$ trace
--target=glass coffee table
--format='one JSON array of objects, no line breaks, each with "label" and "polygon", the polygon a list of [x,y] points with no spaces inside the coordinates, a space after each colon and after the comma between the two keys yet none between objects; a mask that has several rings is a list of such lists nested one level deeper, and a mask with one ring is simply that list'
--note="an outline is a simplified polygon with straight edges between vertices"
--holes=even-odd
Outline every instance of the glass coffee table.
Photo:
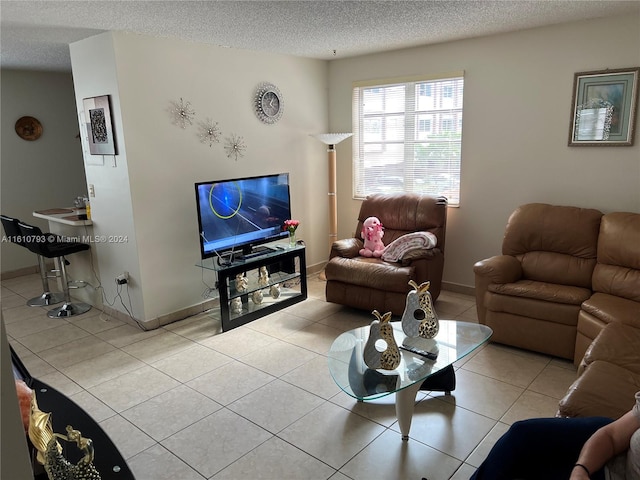
[{"label": "glass coffee table", "polygon": [[488,326],[474,323],[450,320],[439,320],[439,334],[433,340],[410,338],[405,335],[399,322],[392,322],[394,338],[398,346],[417,347],[421,350],[436,353],[437,357],[434,361],[422,355],[401,349],[401,363],[395,370],[371,370],[364,362],[363,354],[371,326],[360,327],[341,334],[333,343],[328,354],[328,366],[333,379],[344,392],[360,401],[370,401],[396,392],[396,413],[403,440],[408,440],[416,396],[423,382],[432,375],[445,369],[464,357],[489,340],[493,332]]}]

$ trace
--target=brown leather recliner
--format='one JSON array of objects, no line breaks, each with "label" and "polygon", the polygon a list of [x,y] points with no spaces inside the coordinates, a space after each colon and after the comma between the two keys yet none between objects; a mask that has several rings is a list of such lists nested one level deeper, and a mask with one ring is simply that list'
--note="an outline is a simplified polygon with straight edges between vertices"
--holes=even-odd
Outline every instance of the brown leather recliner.
[{"label": "brown leather recliner", "polygon": [[582,303],[591,297],[592,276],[596,262],[598,235],[602,214],[599,210],[536,203],[521,206],[510,216],[503,239],[502,254],[476,263],[474,269],[476,276],[476,302],[479,321],[493,328],[492,341],[574,360],[578,316]]},{"label": "brown leather recliner", "polygon": [[[325,270],[326,280],[326,301],[369,311],[376,309],[382,313],[391,311],[395,315],[401,315],[404,311],[407,293],[412,289],[408,283],[410,279],[419,284],[427,280],[431,282],[429,290],[435,302],[440,293],[442,281],[447,210],[447,199],[443,197],[413,194],[374,194],[363,201],[359,214],[355,237],[334,242]],[[378,217],[384,227],[383,244],[388,245],[403,235],[413,232],[432,232],[437,238],[437,244],[434,248],[410,252],[398,263],[385,262],[379,258],[359,257],[359,250],[364,246],[360,234],[363,223],[370,216]]]}]

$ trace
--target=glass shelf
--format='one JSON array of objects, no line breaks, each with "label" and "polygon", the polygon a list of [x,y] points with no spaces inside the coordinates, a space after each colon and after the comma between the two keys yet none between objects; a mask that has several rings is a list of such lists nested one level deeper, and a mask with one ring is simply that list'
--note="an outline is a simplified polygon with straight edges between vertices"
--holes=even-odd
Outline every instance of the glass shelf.
[{"label": "glass shelf", "polygon": [[[258,256],[247,258],[237,258],[230,261],[221,261],[217,258],[203,260],[197,267],[215,271],[218,278],[217,282],[223,331],[227,331],[302,301],[307,298],[307,290],[305,245],[290,247],[286,244]],[[270,288],[279,285],[280,293],[274,296]],[[239,288],[239,282],[244,282],[244,288]],[[264,278],[267,273],[268,279]]]}]

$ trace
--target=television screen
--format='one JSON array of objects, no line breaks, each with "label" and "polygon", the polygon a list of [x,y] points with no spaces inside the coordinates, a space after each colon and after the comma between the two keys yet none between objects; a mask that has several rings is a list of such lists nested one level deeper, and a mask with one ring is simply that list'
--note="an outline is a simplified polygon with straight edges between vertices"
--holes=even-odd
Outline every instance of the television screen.
[{"label": "television screen", "polygon": [[287,237],[287,232],[282,230],[284,221],[291,218],[289,183],[289,173],[196,183],[195,187],[200,239],[201,255],[203,259],[231,251],[249,253],[253,246]]}]

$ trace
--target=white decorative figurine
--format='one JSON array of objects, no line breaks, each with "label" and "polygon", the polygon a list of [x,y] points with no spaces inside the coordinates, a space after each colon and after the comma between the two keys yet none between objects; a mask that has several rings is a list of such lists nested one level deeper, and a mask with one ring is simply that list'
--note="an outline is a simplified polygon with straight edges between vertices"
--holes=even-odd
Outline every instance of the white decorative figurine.
[{"label": "white decorative figurine", "polygon": [[242,274],[237,274],[235,278],[235,287],[237,292],[242,293],[246,292],[248,288],[248,279],[241,273]]},{"label": "white decorative figurine", "polygon": [[430,282],[425,282],[418,286],[415,281],[410,280],[408,284],[414,288],[407,295],[406,306],[401,321],[403,331],[409,337],[418,337],[430,339],[436,336],[439,330],[439,324],[437,315],[433,306],[432,298],[429,290]]},{"label": "white decorative figurine", "polygon": [[263,266],[259,268],[258,281],[258,285],[262,287],[266,287],[268,285],[269,281],[269,275],[266,267],[264,266]]},{"label": "white decorative figurine", "polygon": [[254,304],[258,304],[262,303],[263,299],[263,294],[261,290],[256,290],[252,295],[252,299],[254,303]]},{"label": "white decorative figurine", "polygon": [[230,303],[230,309],[232,313],[236,314],[240,314],[242,311],[242,303],[241,298],[237,297],[237,298],[232,299]]},{"label": "white decorative figurine", "polygon": [[275,284],[270,287],[270,293],[272,297],[272,298],[276,299],[280,296],[281,292],[281,289],[279,284]]},{"label": "white decorative figurine", "polygon": [[[399,349],[395,341],[392,325],[389,322],[393,313],[389,312],[382,315],[375,309],[372,313],[378,319],[371,322],[369,337],[365,345],[363,355],[365,364],[372,369],[376,369],[393,370],[399,366],[401,358]],[[382,351],[378,350],[376,343],[381,340],[386,344],[386,348]]]}]

